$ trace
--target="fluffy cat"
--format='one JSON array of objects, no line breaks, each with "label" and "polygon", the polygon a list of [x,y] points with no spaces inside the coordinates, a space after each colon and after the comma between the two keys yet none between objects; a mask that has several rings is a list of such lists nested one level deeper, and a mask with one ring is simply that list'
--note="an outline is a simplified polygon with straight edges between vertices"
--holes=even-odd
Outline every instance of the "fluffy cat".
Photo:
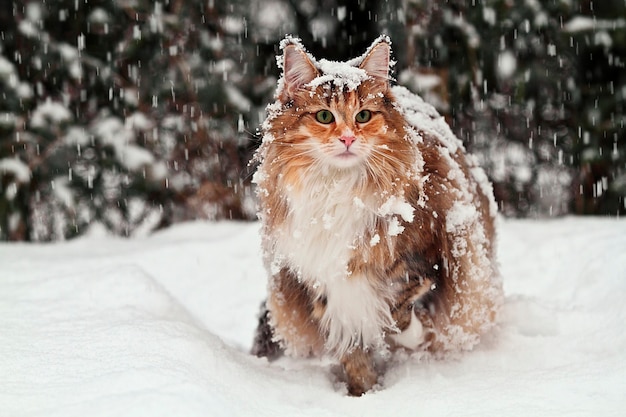
[{"label": "fluffy cat", "polygon": [[268,107],[268,116],[263,125],[263,141],[255,158],[260,163],[254,177],[260,208],[264,257],[269,276],[268,294],[255,339],[252,353],[272,359],[283,353],[297,357],[326,356],[337,359],[350,395],[361,395],[380,382],[381,363],[393,350],[428,351],[436,354],[473,348],[481,335],[493,326],[503,293],[494,255],[494,220],[497,212],[490,183],[436,111],[406,89],[390,85],[390,40],[386,37],[379,37],[362,57],[342,63],[316,59],[306,52],[299,40],[287,37],[281,44],[283,55],[277,59],[283,71],[275,103]]}]

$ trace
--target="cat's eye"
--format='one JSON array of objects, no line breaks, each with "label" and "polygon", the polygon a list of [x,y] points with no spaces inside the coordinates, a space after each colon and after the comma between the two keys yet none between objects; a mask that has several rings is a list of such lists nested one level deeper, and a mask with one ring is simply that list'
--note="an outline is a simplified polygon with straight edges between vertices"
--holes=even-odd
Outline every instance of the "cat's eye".
[{"label": "cat's eye", "polygon": [[321,123],[324,124],[329,124],[333,122],[335,118],[331,111],[327,110],[321,110],[316,113],[316,120]]},{"label": "cat's eye", "polygon": [[364,123],[368,122],[371,118],[371,111],[367,110],[361,110],[356,116],[355,118],[356,122],[360,123]]}]

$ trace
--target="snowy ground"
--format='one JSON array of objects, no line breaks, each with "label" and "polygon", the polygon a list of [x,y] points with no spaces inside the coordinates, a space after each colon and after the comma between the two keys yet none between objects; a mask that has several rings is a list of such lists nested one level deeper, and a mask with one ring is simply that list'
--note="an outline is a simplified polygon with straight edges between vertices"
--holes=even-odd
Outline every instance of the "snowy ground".
[{"label": "snowy ground", "polygon": [[386,376],[383,390],[351,399],[332,381],[326,364],[284,360],[271,364],[247,354],[256,322],[257,307],[265,293],[265,278],[260,259],[256,223],[191,223],[178,226],[145,239],[124,240],[96,234],[67,243],[48,245],[0,244],[0,416],[291,416],[525,416],[622,416],[626,411],[626,220],[569,218],[549,221],[504,221],[498,243],[507,299],[499,328],[472,352],[448,361],[429,361],[416,358],[394,365]]}]

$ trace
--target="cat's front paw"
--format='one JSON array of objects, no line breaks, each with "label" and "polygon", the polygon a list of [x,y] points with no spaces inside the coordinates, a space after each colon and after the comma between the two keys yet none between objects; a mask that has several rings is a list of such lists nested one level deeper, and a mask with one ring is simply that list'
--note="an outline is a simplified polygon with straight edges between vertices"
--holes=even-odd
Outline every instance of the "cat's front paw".
[{"label": "cat's front paw", "polygon": [[349,395],[354,396],[361,396],[370,390],[376,384],[377,380],[377,375],[369,373],[366,375],[360,375],[353,378],[347,381],[347,386]]},{"label": "cat's front paw", "polygon": [[346,383],[349,395],[354,396],[360,396],[372,389],[378,380],[378,375],[371,355],[367,352],[360,348],[356,348],[352,352],[348,353],[342,358],[341,362]]}]

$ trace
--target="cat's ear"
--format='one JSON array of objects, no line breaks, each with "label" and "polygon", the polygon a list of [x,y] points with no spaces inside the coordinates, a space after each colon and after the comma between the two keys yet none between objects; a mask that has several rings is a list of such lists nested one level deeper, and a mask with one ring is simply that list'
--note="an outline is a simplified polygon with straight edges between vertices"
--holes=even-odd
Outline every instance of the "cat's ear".
[{"label": "cat's ear", "polygon": [[284,99],[293,97],[293,93],[302,86],[310,82],[319,75],[316,68],[305,52],[295,45],[291,44],[286,46],[283,51],[284,92],[283,93]]},{"label": "cat's ear", "polygon": [[387,82],[389,78],[390,64],[390,47],[388,42],[381,41],[372,48],[361,63],[360,68],[364,70],[370,76]]}]

